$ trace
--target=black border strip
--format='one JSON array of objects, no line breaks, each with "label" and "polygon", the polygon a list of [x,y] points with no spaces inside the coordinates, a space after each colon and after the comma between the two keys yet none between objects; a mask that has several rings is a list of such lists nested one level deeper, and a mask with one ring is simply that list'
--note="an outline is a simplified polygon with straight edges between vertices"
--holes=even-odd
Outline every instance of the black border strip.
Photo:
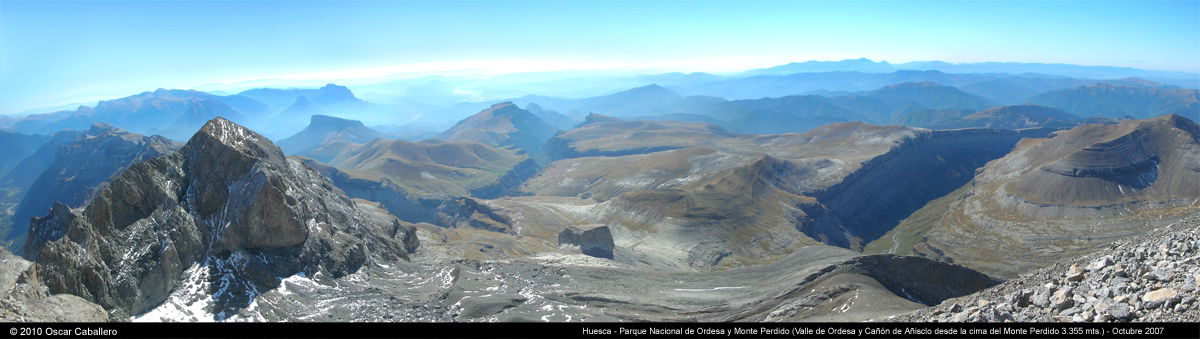
[{"label": "black border strip", "polygon": [[173,338],[480,338],[697,338],[909,338],[1200,338],[1200,323],[1187,323],[4,323],[0,338],[49,337]]}]

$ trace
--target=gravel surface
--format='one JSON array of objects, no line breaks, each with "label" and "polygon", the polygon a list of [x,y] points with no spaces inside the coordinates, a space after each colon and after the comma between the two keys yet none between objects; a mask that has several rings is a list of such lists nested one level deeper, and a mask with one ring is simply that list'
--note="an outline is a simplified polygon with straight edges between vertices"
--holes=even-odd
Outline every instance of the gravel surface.
[{"label": "gravel surface", "polygon": [[888,321],[977,322],[1190,322],[1200,320],[1200,305],[1197,301],[1200,262],[1200,215],[1194,215],[1176,223],[1153,230],[1139,236],[1115,242],[1106,249],[1039,269],[991,288],[964,297],[948,299],[936,306],[888,319]]}]

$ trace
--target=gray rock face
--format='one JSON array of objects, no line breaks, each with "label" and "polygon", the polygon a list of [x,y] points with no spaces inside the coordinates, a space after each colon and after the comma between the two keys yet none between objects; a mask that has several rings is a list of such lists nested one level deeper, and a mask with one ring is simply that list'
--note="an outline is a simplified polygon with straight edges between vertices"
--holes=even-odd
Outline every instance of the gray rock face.
[{"label": "gray rock face", "polygon": [[32,271],[32,263],[15,256],[0,248],[0,291],[4,291],[0,296],[0,321],[9,322],[101,322],[109,320],[108,315],[104,309],[77,296],[64,294],[50,295],[44,286],[40,285]]},{"label": "gray rock face", "polygon": [[13,227],[7,235],[7,239],[14,240],[14,244],[23,244],[31,217],[45,214],[56,201],[72,207],[79,206],[90,198],[96,187],[103,183],[130,164],[170,154],[179,149],[183,145],[160,136],[144,136],[132,133],[98,122],[81,135],[77,140],[58,147],[52,161],[28,189],[12,216]]},{"label": "gray rock face", "polygon": [[513,232],[512,226],[513,222],[506,217],[497,213],[490,207],[472,198],[459,198],[445,201],[437,207],[438,223],[445,227],[473,227],[496,232],[509,233]]},{"label": "gray rock face", "polygon": [[607,225],[585,225],[581,226],[571,226],[559,233],[558,239],[559,245],[574,245],[579,246],[584,254],[595,257],[612,259],[614,248],[613,238],[610,230]]},{"label": "gray rock face", "polygon": [[187,279],[190,286],[202,286],[198,292],[212,296],[206,310],[218,320],[247,305],[260,293],[278,286],[280,277],[301,273],[310,276],[340,277],[354,272],[369,262],[403,260],[416,241],[407,241],[413,228],[398,227],[367,217],[342,193],[316,172],[293,160],[289,160],[267,138],[219,117],[208,122],[178,153],[134,164],[100,188],[93,199],[77,211],[56,203],[48,216],[33,220],[30,239],[25,246],[25,256],[36,262],[39,277],[52,293],[70,293],[101,305],[121,315],[140,314],[160,304]]}]

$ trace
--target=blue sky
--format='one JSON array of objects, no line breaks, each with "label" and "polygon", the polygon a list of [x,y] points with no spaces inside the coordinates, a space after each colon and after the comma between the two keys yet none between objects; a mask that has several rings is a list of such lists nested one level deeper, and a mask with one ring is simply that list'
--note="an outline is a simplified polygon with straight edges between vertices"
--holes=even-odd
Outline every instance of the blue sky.
[{"label": "blue sky", "polygon": [[496,72],[578,69],[644,69],[650,71],[732,71],[797,61],[860,58],[891,61],[940,60],[955,62],[1012,61],[1124,66],[1149,69],[1200,72],[1200,1],[1001,1],[682,1],[362,1],[358,2],[286,1],[0,1],[0,112],[122,96],[156,88],[218,88],[222,84],[266,78],[298,79],[345,78],[385,72],[451,72],[462,67]]}]

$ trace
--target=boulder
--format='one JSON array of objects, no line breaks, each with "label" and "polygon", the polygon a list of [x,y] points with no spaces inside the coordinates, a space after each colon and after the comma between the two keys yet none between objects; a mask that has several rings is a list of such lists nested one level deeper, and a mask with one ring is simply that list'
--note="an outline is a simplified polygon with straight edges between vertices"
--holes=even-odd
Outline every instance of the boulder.
[{"label": "boulder", "polygon": [[1153,308],[1158,306],[1175,300],[1179,298],[1178,292],[1169,288],[1163,288],[1148,292],[1142,296],[1142,299],[1148,307]]},{"label": "boulder", "polygon": [[595,257],[612,259],[614,247],[613,238],[610,229],[607,225],[594,225],[571,226],[559,233],[559,246],[568,245],[579,246],[584,254]]}]

